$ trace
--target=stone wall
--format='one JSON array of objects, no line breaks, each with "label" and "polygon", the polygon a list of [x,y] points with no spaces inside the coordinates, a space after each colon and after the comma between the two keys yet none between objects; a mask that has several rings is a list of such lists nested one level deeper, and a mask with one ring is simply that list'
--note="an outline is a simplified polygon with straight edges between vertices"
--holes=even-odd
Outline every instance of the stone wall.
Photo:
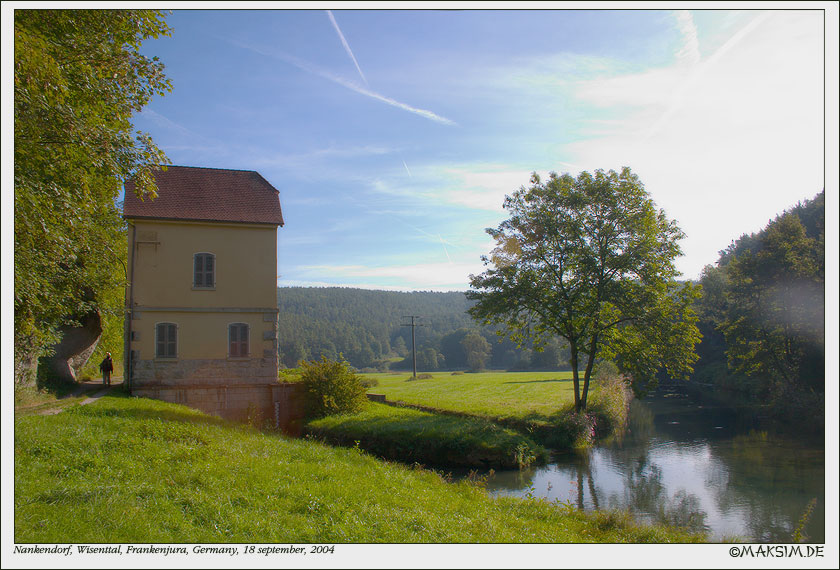
[{"label": "stone wall", "polygon": [[234,421],[247,421],[261,426],[267,423],[291,433],[298,433],[303,415],[302,384],[280,384],[277,378],[277,357],[271,358],[241,360],[213,359],[165,361],[159,360],[135,360],[130,392],[135,396],[152,398],[184,405]]},{"label": "stone wall", "polygon": [[151,384],[155,385],[176,386],[186,384],[219,385],[276,383],[278,366],[277,355],[272,357],[241,359],[180,359],[171,361],[161,360],[138,360],[133,362],[132,387],[138,387]]}]

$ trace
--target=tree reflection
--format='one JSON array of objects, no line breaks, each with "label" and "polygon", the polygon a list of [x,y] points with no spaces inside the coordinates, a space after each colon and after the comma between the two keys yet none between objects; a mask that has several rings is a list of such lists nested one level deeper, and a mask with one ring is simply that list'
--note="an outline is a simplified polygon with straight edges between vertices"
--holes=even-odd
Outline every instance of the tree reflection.
[{"label": "tree reflection", "polygon": [[721,466],[716,472],[715,485],[709,485],[715,492],[715,500],[719,509],[725,513],[740,513],[751,539],[758,541],[787,542],[791,540],[795,527],[811,499],[818,498],[817,505],[803,530],[809,542],[824,542],[824,503],[824,451],[804,446],[800,442],[784,439],[762,431],[750,431],[714,447],[713,452]]},{"label": "tree reflection", "polygon": [[697,496],[683,489],[678,490],[670,497],[667,488],[662,482],[662,468],[651,462],[646,454],[637,457],[635,461],[627,464],[628,469],[624,476],[624,490],[622,494],[615,493],[610,496],[610,507],[628,509],[646,519],[653,522],[675,526],[694,532],[706,532],[710,529],[706,523],[707,514],[702,508],[701,502]]}]

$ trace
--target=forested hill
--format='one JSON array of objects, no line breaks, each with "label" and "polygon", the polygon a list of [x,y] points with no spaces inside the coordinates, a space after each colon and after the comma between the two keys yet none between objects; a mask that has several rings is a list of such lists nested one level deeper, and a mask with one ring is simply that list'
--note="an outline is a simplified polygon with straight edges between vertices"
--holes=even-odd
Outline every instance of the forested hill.
[{"label": "forested hill", "polygon": [[[357,368],[406,368],[409,364],[396,361],[411,355],[411,332],[409,316],[418,316],[415,332],[418,355],[418,369],[426,370],[470,368],[469,355],[478,358],[471,363],[494,368],[556,368],[563,365],[560,353],[552,347],[541,353],[518,349],[509,341],[500,339],[490,327],[481,327],[466,313],[469,303],[463,292],[401,292],[332,287],[326,288],[282,287],[278,289],[279,323],[279,346],[281,362],[285,367],[294,367],[300,359],[315,359],[322,355],[335,359],[340,353]],[[471,330],[474,334],[464,342]]]}]

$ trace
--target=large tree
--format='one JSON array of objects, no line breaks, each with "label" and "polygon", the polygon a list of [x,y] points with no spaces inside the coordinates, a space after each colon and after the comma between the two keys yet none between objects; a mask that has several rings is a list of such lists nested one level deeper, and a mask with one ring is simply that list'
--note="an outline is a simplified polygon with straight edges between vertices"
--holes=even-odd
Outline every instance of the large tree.
[{"label": "large tree", "polygon": [[[824,232],[821,228],[818,237],[809,237],[797,211],[782,214],[753,239],[752,249],[745,248],[729,257],[725,270],[727,285],[721,329],[725,336],[730,367],[736,372],[759,379],[771,394],[778,395],[791,388],[822,392],[824,388],[824,285],[825,281]],[[824,194],[820,194],[808,208],[824,215]]]},{"label": "large tree", "polygon": [[678,244],[684,233],[656,207],[636,175],[626,166],[619,172],[583,172],[577,177],[552,173],[545,182],[533,173],[530,187],[522,187],[504,200],[504,207],[511,217],[489,232],[498,245],[489,256],[482,256],[486,269],[481,275],[472,276],[468,297],[476,302],[468,312],[479,321],[505,325],[513,338],[519,342],[529,338],[538,346],[551,336],[560,336],[568,342],[574,386],[576,412],[586,409],[590,380],[597,359],[611,359],[632,379],[634,388],[642,391],[656,384],[656,375],[662,368],[675,377],[687,377],[696,358],[694,347],[700,337],[691,303],[698,293],[695,287],[675,281],[679,274],[673,262],[682,253]]},{"label": "large tree", "polygon": [[59,329],[102,307],[104,294],[125,280],[123,230],[116,201],[125,179],[135,178],[139,194],[155,195],[152,169],[167,162],[164,154],[145,133],[134,132],[131,117],[148,103],[152,96],[167,93],[171,87],[157,58],[148,58],[139,52],[142,41],[170,33],[162,14],[156,11],[100,10],[14,10],[15,53],[14,78],[15,300],[15,341],[16,381],[30,381],[34,360],[46,346],[57,340]]}]

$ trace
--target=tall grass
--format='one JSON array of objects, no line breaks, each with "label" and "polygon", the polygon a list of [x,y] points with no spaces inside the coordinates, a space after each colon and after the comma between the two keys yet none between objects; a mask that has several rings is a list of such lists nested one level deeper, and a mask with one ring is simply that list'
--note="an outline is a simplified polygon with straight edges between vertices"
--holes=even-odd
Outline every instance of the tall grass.
[{"label": "tall grass", "polygon": [[61,543],[156,542],[365,543],[584,542],[682,542],[702,539],[662,527],[638,526],[624,519],[604,524],[598,516],[575,512],[544,501],[523,501],[511,498],[494,499],[472,484],[448,484],[436,474],[380,461],[354,448],[333,448],[314,441],[294,440],[236,425],[175,404],[113,395],[86,406],[75,406],[53,416],[30,416],[15,418],[14,541]]}]

